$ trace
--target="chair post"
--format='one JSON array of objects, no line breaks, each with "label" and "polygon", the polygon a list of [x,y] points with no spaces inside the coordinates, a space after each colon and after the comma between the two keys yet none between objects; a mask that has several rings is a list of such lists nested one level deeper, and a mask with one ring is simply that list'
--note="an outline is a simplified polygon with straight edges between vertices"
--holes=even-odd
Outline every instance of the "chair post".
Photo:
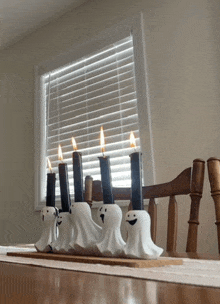
[{"label": "chair post", "polygon": [[156,242],[157,223],[157,204],[156,206],[155,200],[154,198],[150,198],[148,209],[148,212],[150,216],[151,220],[151,237],[154,243]]},{"label": "chair post", "polygon": [[191,206],[190,217],[188,222],[189,224],[187,241],[186,252],[196,252],[197,250],[197,239],[199,220],[198,222],[199,216],[199,209],[200,201],[202,197],[204,179],[205,161],[201,159],[195,159],[193,162],[193,169],[192,173],[190,197],[191,197]]},{"label": "chair post", "polygon": [[175,196],[170,196],[168,210],[168,217],[167,236],[167,244],[166,251],[169,252],[176,252],[177,242],[177,236],[178,218],[178,208]]},{"label": "chair post", "polygon": [[93,182],[93,178],[90,176],[86,176],[85,181],[85,195],[84,199],[86,203],[87,202],[90,206],[91,208],[92,206],[92,194]]},{"label": "chair post", "polygon": [[215,224],[217,225],[218,245],[218,249],[220,254],[220,159],[212,157],[207,160],[208,173],[209,177],[210,184],[211,190],[211,195],[213,199],[215,206],[216,222]]}]

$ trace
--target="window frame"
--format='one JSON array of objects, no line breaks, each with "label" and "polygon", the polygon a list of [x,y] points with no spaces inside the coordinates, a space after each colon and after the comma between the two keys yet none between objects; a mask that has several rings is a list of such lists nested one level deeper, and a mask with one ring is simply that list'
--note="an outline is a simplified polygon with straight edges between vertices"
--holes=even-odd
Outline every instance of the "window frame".
[{"label": "window frame", "polygon": [[[128,19],[102,32],[97,36],[84,43],[74,47],[69,51],[61,54],[50,60],[41,63],[35,67],[35,90],[34,113],[34,137],[35,145],[34,166],[35,174],[34,178],[35,202],[35,210],[38,211],[46,204],[45,195],[42,190],[42,184],[46,182],[46,177],[47,161],[45,156],[46,144],[46,106],[43,89],[41,90],[43,83],[43,75],[49,72],[81,58],[107,46],[128,36],[132,33],[133,37],[136,87],[138,116],[139,120],[139,126],[140,144],[143,157],[143,171],[144,185],[155,184],[155,177],[153,145],[151,123],[151,119],[149,93],[147,81],[147,66],[145,44],[145,38],[143,14],[141,13]],[[121,206],[125,206],[129,203],[125,201],[116,202]],[[95,202],[92,207],[98,207],[100,203]],[[60,205],[60,200],[55,204],[59,209]]]}]

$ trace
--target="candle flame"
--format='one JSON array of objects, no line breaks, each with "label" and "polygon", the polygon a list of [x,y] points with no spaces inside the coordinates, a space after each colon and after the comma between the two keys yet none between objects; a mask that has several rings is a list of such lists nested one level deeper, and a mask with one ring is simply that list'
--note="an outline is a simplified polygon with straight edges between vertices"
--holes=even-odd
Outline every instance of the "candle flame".
[{"label": "candle flame", "polygon": [[75,152],[77,149],[77,145],[74,137],[72,137],[72,145]]},{"label": "candle flame", "polygon": [[130,144],[131,148],[135,148],[136,150],[136,146],[135,137],[133,131],[131,131],[130,136]]},{"label": "candle flame", "polygon": [[52,168],[51,163],[49,159],[50,158],[47,158],[48,162],[48,166],[51,173],[52,173]]},{"label": "candle flame", "polygon": [[100,140],[101,150],[104,155],[105,149],[105,141],[103,127],[101,127],[100,132]]},{"label": "candle flame", "polygon": [[59,145],[58,150],[58,156],[59,160],[63,161],[63,156],[62,152],[61,145]]}]

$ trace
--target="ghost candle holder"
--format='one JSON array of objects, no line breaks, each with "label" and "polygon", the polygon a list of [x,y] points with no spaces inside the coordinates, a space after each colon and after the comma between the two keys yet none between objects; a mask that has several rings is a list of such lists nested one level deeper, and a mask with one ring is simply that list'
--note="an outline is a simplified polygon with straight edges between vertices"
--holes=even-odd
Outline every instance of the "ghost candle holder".
[{"label": "ghost candle holder", "polygon": [[154,244],[151,238],[150,228],[151,224],[151,220],[149,215],[147,211],[143,210],[132,210],[127,212],[125,217],[127,234],[128,236],[126,244],[123,251],[125,256],[129,258],[150,259],[156,259],[163,253],[163,249]]},{"label": "ghost candle holder", "polygon": [[57,222],[59,233],[58,237],[57,238],[54,242],[52,242],[50,246],[51,246],[53,252],[56,253],[68,253],[70,248],[69,249],[69,244],[73,237],[74,233],[73,227],[72,227],[70,219],[70,213],[68,212],[60,212],[58,216]]},{"label": "ghost candle holder", "polygon": [[[132,210],[127,212],[126,216],[127,240],[126,245],[124,248],[124,255],[130,258],[155,259],[159,257],[162,253],[163,249],[155,245],[152,240],[150,231],[151,221],[149,214],[143,209],[142,186],[142,153],[134,151],[130,156],[131,162],[131,178],[132,182],[131,193]],[[135,138],[133,132],[131,132],[130,137],[130,141],[131,147],[136,148]]]},{"label": "ghost candle holder", "polygon": [[36,250],[40,252],[50,252],[51,250],[51,243],[55,241],[57,238],[57,228],[56,226],[57,222],[58,210],[56,207],[46,206],[41,210],[42,224],[42,234],[39,240],[35,245]]},{"label": "ghost candle holder", "polygon": [[98,220],[102,228],[102,230],[99,241],[97,242],[96,247],[97,253],[102,256],[111,257],[121,257],[124,249],[125,243],[121,235],[120,229],[122,218],[122,212],[120,207],[116,204],[102,204],[98,211]]},{"label": "ghost candle holder", "polygon": [[72,240],[70,241],[69,246],[70,250],[68,251],[73,254],[86,255],[97,255],[96,248],[96,244],[100,237],[101,231],[101,227],[94,222],[92,218],[91,210],[87,202],[76,202],[71,204],[71,220],[72,226],[74,230],[74,235]]},{"label": "ghost candle holder", "polygon": [[119,257],[122,253],[123,247],[125,243],[121,235],[120,229],[122,217],[122,212],[119,206],[114,203],[114,197],[113,193],[111,177],[110,160],[109,156],[104,156],[105,149],[105,141],[103,127],[101,127],[100,134],[100,141],[101,149],[103,156],[99,157],[101,173],[102,188],[103,196],[103,204],[98,210],[98,218],[99,222],[102,227],[102,232],[99,240],[96,245],[97,253],[102,256],[113,257]]}]

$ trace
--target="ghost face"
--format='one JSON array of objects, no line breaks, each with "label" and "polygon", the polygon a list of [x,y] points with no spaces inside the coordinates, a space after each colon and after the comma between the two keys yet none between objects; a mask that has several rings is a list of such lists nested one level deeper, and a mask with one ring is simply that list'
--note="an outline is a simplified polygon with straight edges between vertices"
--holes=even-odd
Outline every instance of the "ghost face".
[{"label": "ghost face", "polygon": [[62,214],[59,214],[57,221],[57,224],[58,226],[61,225],[61,224],[63,220]]},{"label": "ghost face", "polygon": [[133,210],[128,212],[127,211],[125,219],[127,228],[128,230],[133,229],[137,230],[146,229],[146,230],[150,228],[150,217],[148,213],[144,210]]},{"label": "ghost face", "polygon": [[43,221],[51,220],[51,219],[55,218],[57,214],[57,210],[53,207],[44,207],[41,211],[41,216]]},{"label": "ghost face", "polygon": [[99,224],[104,227],[104,226],[108,226],[108,227],[112,226],[116,226],[121,222],[122,216],[122,212],[120,208],[117,204],[103,204],[98,210],[97,214],[98,218]]},{"label": "ghost face", "polygon": [[134,210],[127,212],[125,217],[127,232],[128,232],[128,236],[124,252],[127,257],[134,258],[150,259],[154,259],[158,257],[163,253],[163,249],[159,247],[154,244],[151,238],[150,226],[151,224],[150,217],[147,211],[143,210]]}]

